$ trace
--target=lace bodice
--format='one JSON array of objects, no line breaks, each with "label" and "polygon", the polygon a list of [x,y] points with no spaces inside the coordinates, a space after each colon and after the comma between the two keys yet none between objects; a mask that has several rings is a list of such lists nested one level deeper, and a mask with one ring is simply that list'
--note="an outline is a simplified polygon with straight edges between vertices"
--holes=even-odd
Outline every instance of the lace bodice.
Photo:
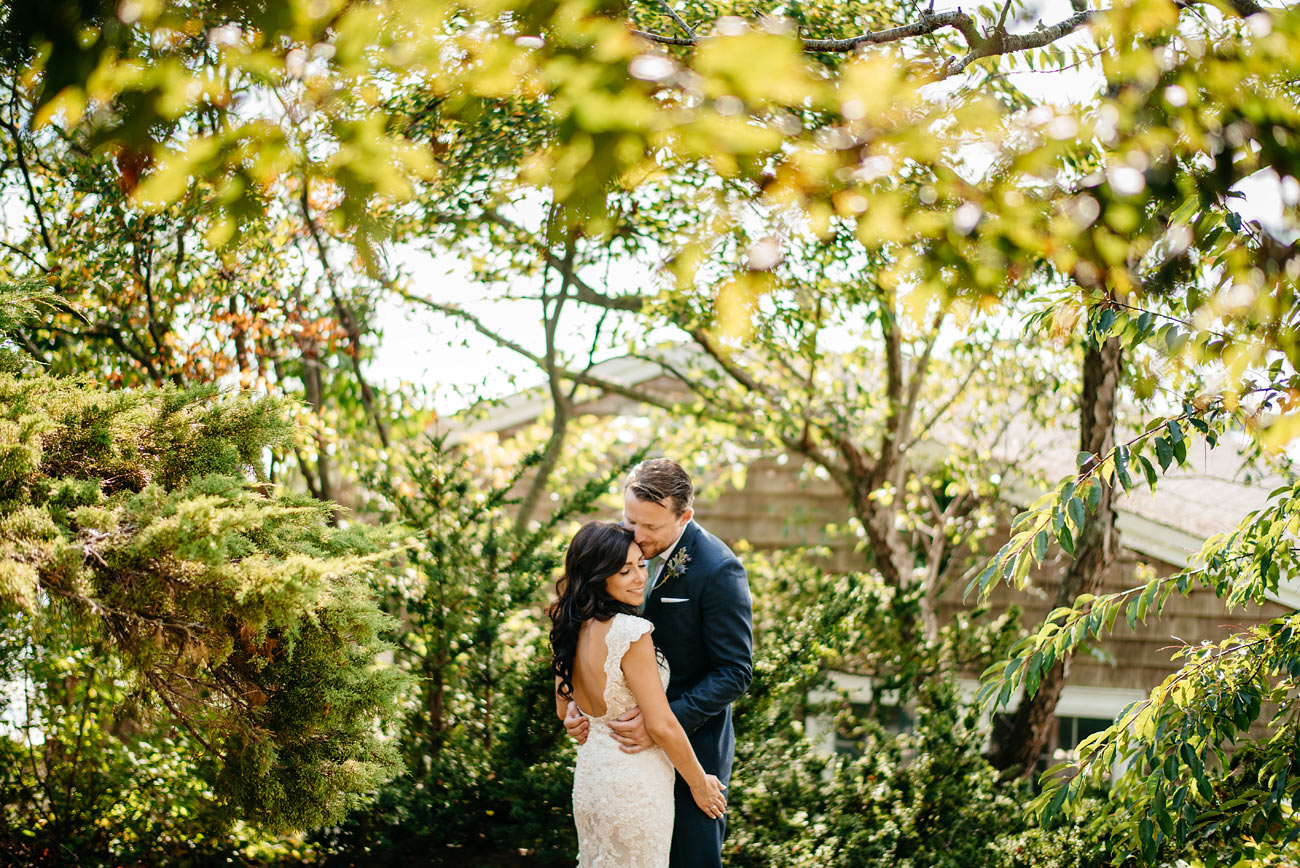
[{"label": "lace bodice", "polygon": [[[627,682],[622,669],[622,660],[632,643],[653,630],[653,625],[649,620],[636,616],[619,613],[614,615],[605,639],[607,649],[604,664],[605,684],[603,697],[606,713],[599,717],[588,715],[593,722],[604,723],[616,719],[638,704]],[[666,690],[670,676],[667,662],[661,655],[657,655],[661,684]]]},{"label": "lace bodice", "polygon": [[[674,771],[663,750],[657,747],[634,754],[624,753],[612,736],[607,722],[620,717],[638,703],[622,672],[622,661],[632,643],[653,630],[652,623],[642,617],[616,613],[606,635],[605,684],[603,695],[606,713],[598,717],[592,716],[588,739],[579,747],[574,782],[573,805],[580,847],[578,868],[667,868],[674,820]],[[667,662],[657,654],[661,684],[666,688],[669,677]]]}]

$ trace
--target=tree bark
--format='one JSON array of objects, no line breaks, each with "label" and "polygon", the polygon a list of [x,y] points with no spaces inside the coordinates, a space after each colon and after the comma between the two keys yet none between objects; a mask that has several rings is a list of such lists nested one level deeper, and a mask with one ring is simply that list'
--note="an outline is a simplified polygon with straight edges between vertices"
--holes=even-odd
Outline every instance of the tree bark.
[{"label": "tree bark", "polygon": [[[1014,776],[1028,777],[1034,773],[1037,759],[1048,742],[1062,688],[1068,676],[1070,659],[1066,656],[1044,674],[1035,695],[1024,697],[1008,725],[996,729],[989,759],[994,766]],[[1100,457],[1113,450],[1116,403],[1123,354],[1118,339],[1112,337],[1099,347],[1090,341],[1086,346],[1080,404],[1080,450]],[[1097,592],[1119,546],[1113,503],[1113,486],[1104,485],[1098,506],[1077,535],[1075,555],[1058,585],[1053,607],[1070,606],[1080,594]]]},{"label": "tree bark", "polygon": [[252,377],[245,335],[245,330],[238,304],[238,294],[231,294],[229,301],[229,309],[231,317],[233,342],[235,350],[236,362],[240,375],[241,388],[247,388],[251,381]]},{"label": "tree bark", "polygon": [[[321,375],[321,363],[315,348],[311,346],[302,356],[304,390],[306,402],[324,425],[324,413],[323,387]],[[327,440],[319,431],[315,436],[317,448],[317,461],[318,493],[321,500],[334,501],[334,489],[332,483]],[[331,511],[331,523],[337,523],[337,515]]]}]

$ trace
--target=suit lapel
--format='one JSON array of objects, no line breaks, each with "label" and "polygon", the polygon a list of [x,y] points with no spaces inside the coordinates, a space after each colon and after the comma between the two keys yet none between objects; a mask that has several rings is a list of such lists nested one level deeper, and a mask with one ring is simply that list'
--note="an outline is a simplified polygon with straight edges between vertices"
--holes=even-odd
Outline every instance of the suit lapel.
[{"label": "suit lapel", "polygon": [[[699,527],[692,518],[688,524],[677,544],[668,554],[663,563],[660,575],[663,576],[663,570],[668,570],[670,564],[674,563],[674,558],[679,557],[679,553],[684,551],[688,559],[685,565],[689,566],[689,560],[692,556],[694,544],[698,538]],[[672,590],[674,586],[680,584],[681,576],[687,569],[677,570],[677,574],[658,582],[651,596],[651,602],[657,604],[663,596],[678,596]]]}]

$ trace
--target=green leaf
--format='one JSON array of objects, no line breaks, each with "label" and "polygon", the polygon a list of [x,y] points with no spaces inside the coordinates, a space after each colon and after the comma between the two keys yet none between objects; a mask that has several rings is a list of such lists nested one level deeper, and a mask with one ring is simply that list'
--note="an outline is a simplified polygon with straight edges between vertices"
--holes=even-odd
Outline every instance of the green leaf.
[{"label": "green leaf", "polygon": [[1073,558],[1074,552],[1074,541],[1069,528],[1063,525],[1059,530],[1058,541],[1062,549]]},{"label": "green leaf", "polygon": [[1138,598],[1136,610],[1138,620],[1145,622],[1147,612],[1150,604],[1154,596],[1153,592],[1155,587],[1154,585],[1149,585]]},{"label": "green leaf", "polygon": [[1133,483],[1128,466],[1128,451],[1126,447],[1120,447],[1116,452],[1115,469],[1121,485],[1126,492],[1131,491],[1133,487]]},{"label": "green leaf", "polygon": [[1157,454],[1157,459],[1162,469],[1167,471],[1173,459],[1173,452],[1172,447],[1168,439],[1162,436],[1155,438],[1154,443]]},{"label": "green leaf", "polygon": [[979,594],[983,595],[988,588],[997,570],[997,562],[995,558],[965,589],[964,595],[969,595],[972,590],[978,590]]},{"label": "green leaf", "polygon": [[1113,308],[1105,308],[1098,316],[1096,322],[1096,334],[1099,341],[1103,341],[1110,333],[1111,329],[1117,318],[1117,311]]},{"label": "green leaf", "polygon": [[1033,562],[1031,551],[1027,548],[1021,551],[1017,558],[1015,570],[1012,579],[1013,585],[1017,588],[1023,588],[1030,568]]},{"label": "green leaf", "polygon": [[1058,783],[1056,791],[1040,817],[1040,822],[1049,819],[1059,813],[1063,805],[1069,789],[1064,785]]},{"label": "green leaf", "polygon": [[1203,764],[1199,763],[1191,768],[1197,787],[1198,792],[1206,802],[1213,804],[1215,799],[1214,791],[1208,779],[1205,774]]},{"label": "green leaf", "polygon": [[1045,528],[1035,536],[1033,544],[1033,556],[1036,562],[1040,564],[1045,556],[1050,542],[1050,535]]},{"label": "green leaf", "polygon": [[1026,666],[1026,680],[1025,684],[1026,696],[1032,697],[1037,691],[1042,673],[1041,670],[1043,659],[1043,655],[1041,651],[1031,656]]},{"label": "green leaf", "polygon": [[1069,518],[1074,528],[1076,533],[1082,530],[1085,520],[1085,507],[1083,502],[1077,497],[1072,497],[1067,504],[1067,510]]},{"label": "green leaf", "polygon": [[1102,485],[1099,481],[1094,479],[1088,487],[1086,495],[1086,500],[1089,512],[1095,513],[1100,503],[1102,492]]},{"label": "green leaf", "polygon": [[1153,464],[1146,456],[1141,456],[1139,460],[1141,464],[1148,483],[1151,489],[1154,490],[1157,483],[1157,474]]},{"label": "green leaf", "polygon": [[1174,821],[1166,807],[1162,803],[1153,813],[1157,823],[1166,836],[1174,838]]}]

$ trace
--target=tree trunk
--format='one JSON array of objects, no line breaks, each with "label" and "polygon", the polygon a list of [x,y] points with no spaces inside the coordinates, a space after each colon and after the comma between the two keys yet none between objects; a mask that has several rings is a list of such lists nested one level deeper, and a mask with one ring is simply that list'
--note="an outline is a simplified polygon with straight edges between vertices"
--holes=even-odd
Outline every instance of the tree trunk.
[{"label": "tree trunk", "polygon": [[245,336],[245,328],[238,304],[238,295],[232,294],[229,300],[229,309],[231,318],[233,338],[237,366],[240,374],[240,388],[248,388],[251,383],[252,378]]},{"label": "tree trunk", "polygon": [[[316,348],[312,347],[302,355],[303,376],[305,401],[324,425],[324,403],[321,370],[322,365],[316,353]],[[325,437],[318,431],[315,437],[317,445],[317,474],[320,500],[328,501],[334,500],[334,491],[329,463],[328,444]],[[332,523],[337,522],[334,516]]]},{"label": "tree trunk", "polygon": [[[1034,773],[1037,759],[1048,742],[1062,688],[1068,675],[1069,657],[1060,660],[1043,675],[1037,692],[1031,697],[1024,697],[1008,725],[994,732],[994,742],[989,758],[993,765],[1009,773],[1026,777]],[[1122,355],[1118,339],[1111,337],[1099,348],[1090,341],[1085,348],[1083,379],[1080,401],[1080,450],[1100,457],[1114,448],[1114,421]],[[1112,499],[1113,486],[1103,486],[1101,499],[1095,513],[1090,516],[1077,536],[1075,557],[1070,563],[1058,587],[1053,607],[1070,606],[1080,594],[1096,592],[1114,558],[1118,543]]]}]

